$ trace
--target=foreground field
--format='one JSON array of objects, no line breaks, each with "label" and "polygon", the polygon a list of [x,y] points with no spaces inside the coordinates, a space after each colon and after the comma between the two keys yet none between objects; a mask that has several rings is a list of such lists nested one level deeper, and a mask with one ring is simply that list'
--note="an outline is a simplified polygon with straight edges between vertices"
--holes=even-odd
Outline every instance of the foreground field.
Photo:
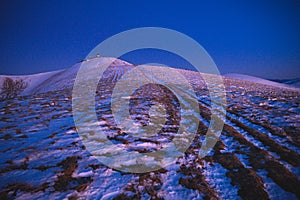
[{"label": "foreground field", "polygon": [[[300,199],[299,181],[300,171],[300,92],[296,90],[290,90],[228,78],[224,78],[227,94],[227,109],[225,125],[219,141],[211,152],[205,158],[201,159],[197,156],[209,125],[211,105],[205,85],[193,72],[179,70],[189,81],[196,91],[200,110],[199,125],[197,134],[193,142],[184,155],[175,160],[173,164],[159,170],[148,173],[138,174],[126,173],[109,168],[101,163],[88,152],[76,130],[72,114],[71,88],[29,95],[0,103],[0,199],[162,199]],[[110,104],[112,89],[116,81],[120,78],[121,74],[112,73],[100,82],[96,97],[96,109],[100,126],[107,131],[107,138],[119,146],[129,151],[152,152],[164,147],[177,132],[180,120],[179,105],[174,95],[160,86],[154,84],[143,87],[138,90],[131,96],[130,113],[136,122],[145,125],[149,122],[149,108],[154,104],[159,103],[166,107],[168,119],[163,129],[155,135],[149,138],[134,138],[128,133],[122,131],[114,124]],[[116,66],[111,68],[112,72],[120,70]]]}]

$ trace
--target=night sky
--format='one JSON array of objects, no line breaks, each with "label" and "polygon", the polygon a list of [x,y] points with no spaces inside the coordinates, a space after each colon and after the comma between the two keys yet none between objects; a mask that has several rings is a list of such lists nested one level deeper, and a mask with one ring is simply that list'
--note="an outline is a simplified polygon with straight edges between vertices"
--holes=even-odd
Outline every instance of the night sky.
[{"label": "night sky", "polygon": [[[30,74],[68,68],[84,58],[95,46],[110,36],[129,29],[148,26],[169,28],[183,33],[193,38],[203,46],[214,60],[222,74],[234,72],[274,79],[283,79],[300,77],[300,1],[288,0],[278,1],[274,0],[266,1],[234,1],[230,0],[218,1],[183,1],[179,3],[172,1],[131,1],[33,1],[29,0],[23,1],[1,1],[0,12],[0,46],[1,50],[0,59],[0,74]],[[134,64],[151,63],[161,63],[175,67],[182,67],[184,62],[167,53],[153,50],[136,51],[123,57]]]}]

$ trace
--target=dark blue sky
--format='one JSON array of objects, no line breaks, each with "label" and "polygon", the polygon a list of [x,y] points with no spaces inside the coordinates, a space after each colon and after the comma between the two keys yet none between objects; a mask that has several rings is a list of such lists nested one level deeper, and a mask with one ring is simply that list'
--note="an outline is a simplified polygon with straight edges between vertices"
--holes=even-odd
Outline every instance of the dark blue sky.
[{"label": "dark blue sky", "polygon": [[[170,28],[188,35],[200,43],[208,52],[214,60],[222,73],[236,72],[268,78],[291,78],[300,77],[300,2],[295,0],[245,1],[234,1],[230,0],[218,1],[183,1],[179,3],[172,1],[127,1],[30,1],[10,1],[1,1],[0,16],[0,45],[1,50],[0,59],[0,74],[29,74],[66,68],[71,66],[83,58],[99,43],[109,37],[122,31],[139,27],[152,26]],[[130,61],[136,64],[147,62],[162,62],[173,66],[177,63],[172,60],[172,56],[160,56],[158,51],[148,51],[149,53],[144,52],[132,54]]]}]

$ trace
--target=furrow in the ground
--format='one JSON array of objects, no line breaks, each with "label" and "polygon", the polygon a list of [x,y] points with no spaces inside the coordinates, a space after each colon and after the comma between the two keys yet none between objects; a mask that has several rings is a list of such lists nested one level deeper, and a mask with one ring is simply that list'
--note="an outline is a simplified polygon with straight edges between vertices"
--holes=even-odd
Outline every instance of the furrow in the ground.
[{"label": "furrow in the ground", "polygon": [[[260,148],[246,139],[244,134],[242,134],[232,126],[225,124],[224,129],[230,136],[232,136],[243,145],[245,145],[249,148],[248,153],[244,153],[249,157],[250,165],[257,171],[261,169],[265,169],[268,173],[268,176],[272,178],[274,181],[276,183],[285,190],[293,193],[299,197],[300,193],[295,186],[300,184],[298,179],[297,179],[296,175],[291,172],[279,161],[266,150]],[[209,120],[209,111],[206,107],[201,107],[200,103],[201,111],[201,115],[205,118],[203,119]],[[252,136],[253,132],[258,133],[250,129],[245,132]],[[289,154],[288,153],[293,151],[289,150],[291,151],[286,152],[286,156],[293,156],[293,153]],[[276,154],[278,152],[284,155],[282,151],[278,150],[277,149]],[[237,151],[244,152],[240,149],[237,149]],[[240,122],[238,125],[243,126]],[[282,173],[274,173],[277,171]],[[256,139],[260,139],[258,136]],[[286,176],[282,175],[285,174]],[[285,183],[288,182],[288,184]],[[262,140],[265,141],[267,140]],[[289,160],[291,159],[286,159]]]}]

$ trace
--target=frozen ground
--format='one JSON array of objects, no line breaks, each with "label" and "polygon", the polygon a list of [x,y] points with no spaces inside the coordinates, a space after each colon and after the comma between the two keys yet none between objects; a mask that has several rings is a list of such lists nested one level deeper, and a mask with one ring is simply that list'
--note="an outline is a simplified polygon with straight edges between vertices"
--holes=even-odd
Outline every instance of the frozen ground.
[{"label": "frozen ground", "polygon": [[[200,109],[199,126],[196,137],[187,151],[172,164],[160,170],[142,174],[123,173],[105,166],[91,155],[81,141],[74,124],[71,104],[72,84],[79,66],[78,64],[66,70],[43,75],[45,80],[39,79],[31,90],[30,95],[0,103],[0,199],[171,199],[299,199],[300,153],[299,135],[300,131],[300,91],[229,78],[224,78],[227,94],[227,113],[225,125],[219,141],[207,157],[200,160],[197,156],[203,137],[206,133],[210,118],[210,102],[207,89],[202,79],[194,72],[179,70],[190,82],[197,94]],[[118,128],[113,120],[110,105],[111,91],[115,84],[125,72],[133,68],[131,64],[118,60],[110,68],[99,83],[95,106],[100,126],[107,132],[107,138],[119,146],[129,151],[148,152],[156,151],[168,144],[178,129],[180,118],[178,111],[179,104],[172,94],[157,85],[148,85],[139,89],[131,96],[130,113],[137,124],[149,124],[149,107],[157,102],[165,106],[168,120],[161,132],[149,138],[136,138]],[[89,61],[97,65],[105,61],[106,57]],[[87,124],[88,128],[95,124]]]}]

